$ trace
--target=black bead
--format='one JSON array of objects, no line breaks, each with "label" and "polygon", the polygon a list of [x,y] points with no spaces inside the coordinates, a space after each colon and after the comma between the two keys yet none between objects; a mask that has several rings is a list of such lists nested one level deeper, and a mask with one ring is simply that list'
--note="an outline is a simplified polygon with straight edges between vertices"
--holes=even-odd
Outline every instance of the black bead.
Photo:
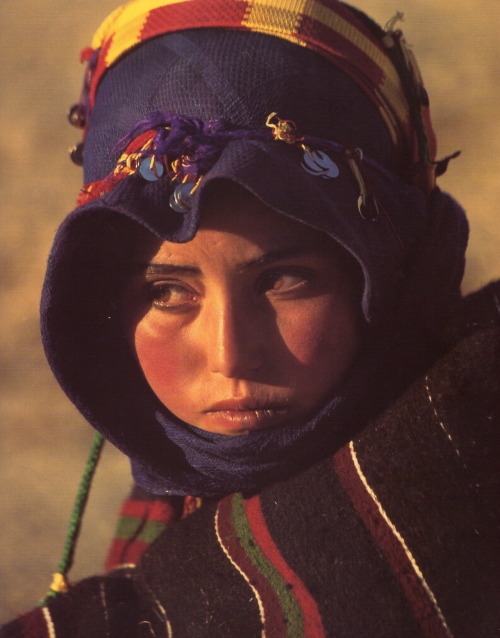
[{"label": "black bead", "polygon": [[69,151],[70,157],[73,163],[78,166],[83,166],[83,156],[84,146],[83,142],[80,142],[71,147]]},{"label": "black bead", "polygon": [[73,126],[80,128],[84,128],[86,122],[85,121],[84,109],[82,104],[77,103],[71,106],[67,116],[69,123]]}]

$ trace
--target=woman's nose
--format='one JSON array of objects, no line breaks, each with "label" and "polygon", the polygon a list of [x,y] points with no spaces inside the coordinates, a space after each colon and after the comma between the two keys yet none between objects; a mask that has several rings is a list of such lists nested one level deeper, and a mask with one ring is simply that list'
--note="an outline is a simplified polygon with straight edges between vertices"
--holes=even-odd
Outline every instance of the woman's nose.
[{"label": "woman's nose", "polygon": [[243,378],[247,375],[254,373],[263,366],[265,346],[264,342],[265,332],[258,318],[257,309],[250,307],[243,302],[235,300],[221,299],[206,310],[208,316],[206,342],[208,364],[212,372],[218,373],[230,378]]}]

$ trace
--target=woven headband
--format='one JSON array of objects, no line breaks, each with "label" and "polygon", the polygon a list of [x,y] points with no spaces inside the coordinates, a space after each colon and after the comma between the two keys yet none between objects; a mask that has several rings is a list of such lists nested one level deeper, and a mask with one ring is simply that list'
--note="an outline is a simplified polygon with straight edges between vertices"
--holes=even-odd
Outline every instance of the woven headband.
[{"label": "woven headband", "polygon": [[377,107],[401,156],[402,166],[413,165],[414,175],[409,177],[415,182],[430,181],[432,184],[418,184],[428,191],[433,185],[432,168],[435,156],[435,140],[430,121],[425,90],[414,57],[406,45],[401,31],[395,31],[392,24],[378,34],[338,0],[133,0],[113,11],[94,35],[91,49],[84,50],[83,57],[89,62],[79,123],[83,126],[93,106],[98,85],[105,72],[123,55],[137,45],[162,34],[193,28],[225,28],[235,30],[259,32],[281,38],[317,52],[350,75],[364,90]]}]

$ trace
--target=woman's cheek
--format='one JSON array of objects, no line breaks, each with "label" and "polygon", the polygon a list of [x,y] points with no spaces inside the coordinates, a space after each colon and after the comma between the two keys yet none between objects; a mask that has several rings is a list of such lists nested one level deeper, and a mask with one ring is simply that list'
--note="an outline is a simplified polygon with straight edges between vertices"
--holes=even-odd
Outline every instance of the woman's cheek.
[{"label": "woman's cheek", "polygon": [[188,368],[190,367],[191,359],[187,354],[185,346],[177,335],[164,334],[160,335],[155,331],[139,325],[136,330],[134,340],[135,349],[138,362],[150,386],[160,399],[164,402],[166,397],[176,394],[181,387],[189,380]]},{"label": "woman's cheek", "polygon": [[299,364],[295,381],[302,388],[303,400],[311,393],[321,395],[321,399],[341,380],[356,355],[360,343],[358,325],[357,310],[354,305],[334,296],[327,296],[313,299],[309,305],[304,305],[281,322],[281,334],[288,350]]},{"label": "woman's cheek", "polygon": [[335,321],[330,309],[331,305],[327,300],[315,299],[307,304],[300,304],[289,312],[282,313],[279,319],[279,331],[288,351],[293,354],[297,361],[306,366],[313,366],[325,347],[330,347],[335,330],[334,325]]}]

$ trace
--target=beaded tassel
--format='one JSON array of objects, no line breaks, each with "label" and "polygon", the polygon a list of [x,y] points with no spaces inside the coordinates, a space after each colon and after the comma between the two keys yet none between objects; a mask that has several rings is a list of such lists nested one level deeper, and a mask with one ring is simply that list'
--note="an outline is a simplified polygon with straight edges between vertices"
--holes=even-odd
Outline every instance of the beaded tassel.
[{"label": "beaded tassel", "polygon": [[72,566],[76,545],[81,527],[81,523],[90,491],[92,481],[99,459],[104,442],[103,436],[98,433],[94,437],[82,477],[74,504],[68,528],[62,557],[58,567],[57,572],[53,574],[53,579],[50,586],[49,591],[44,598],[40,601],[39,606],[44,606],[53,598],[58,594],[67,592],[69,587],[67,575]]}]

